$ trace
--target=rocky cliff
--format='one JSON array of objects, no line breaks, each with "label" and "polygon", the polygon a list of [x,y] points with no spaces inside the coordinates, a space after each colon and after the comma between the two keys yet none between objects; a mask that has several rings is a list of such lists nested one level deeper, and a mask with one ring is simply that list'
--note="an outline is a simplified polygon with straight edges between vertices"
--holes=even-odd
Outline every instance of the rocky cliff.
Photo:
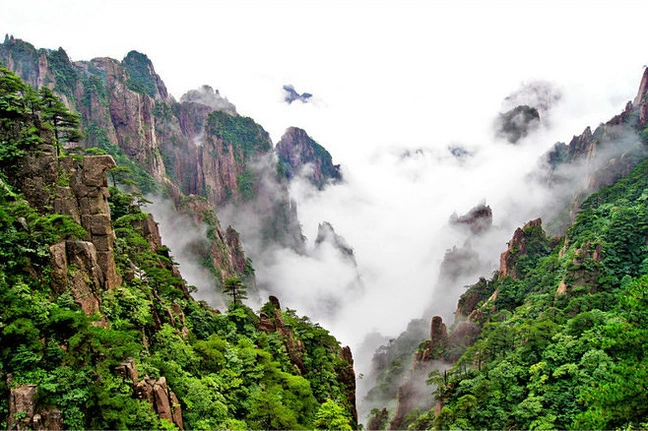
[{"label": "rocky cliff", "polygon": [[[239,116],[234,106],[216,90],[206,86],[188,92],[177,101],[171,96],[146,55],[131,50],[122,61],[106,58],[96,58],[89,61],[71,61],[63,50],[37,49],[27,42],[8,36],[0,47],[0,61],[33,86],[47,85],[63,98],[69,108],[81,114],[85,139],[78,144],[81,148],[100,148],[114,157],[118,164],[123,165],[132,171],[130,175],[144,194],[164,192],[172,198],[177,209],[181,209],[185,196],[194,195],[205,198],[214,212],[220,212],[225,205],[246,206],[241,210],[256,213],[258,230],[246,236],[262,236],[264,245],[275,242],[302,252],[304,246],[299,223],[285,183],[277,173],[277,162],[268,133],[250,118]],[[228,273],[235,272],[232,266]]]},{"label": "rocky cliff", "polygon": [[[527,384],[528,398],[518,397],[508,406],[512,413],[538,395],[529,375],[521,375],[536,366],[545,366],[556,359],[551,355],[562,345],[558,338],[575,336],[571,326],[603,310],[614,310],[614,303],[596,301],[598,297],[611,301],[620,285],[639,275],[637,266],[646,254],[637,255],[646,239],[646,231],[635,215],[643,205],[636,203],[645,187],[648,73],[644,73],[637,97],[618,115],[593,130],[589,128],[566,144],[556,144],[543,161],[545,170],[542,180],[554,187],[557,203],[566,205],[565,211],[550,223],[559,236],[548,237],[540,219],[532,220],[516,230],[500,258],[500,266],[491,279],[481,278],[460,296],[453,324],[447,328],[440,316],[433,316],[429,338],[422,337],[417,349],[401,349],[412,357],[406,372],[402,369],[403,357],[393,357],[380,367],[382,373],[368,398],[377,407],[369,423],[378,428],[446,429],[453,426],[461,428],[488,428],[495,424],[528,427],[546,420],[553,424],[589,423],[585,416],[544,414],[549,410],[556,412],[564,407],[564,403],[555,406],[543,396],[551,392],[553,396],[568,389],[559,382],[561,373],[541,377],[560,390],[540,391],[540,409],[527,420],[510,413],[500,422],[491,414],[506,404],[504,392],[518,386],[509,383],[498,389],[489,388],[487,397],[481,392],[484,381],[490,387],[505,367],[524,362],[523,373],[516,376]],[[500,136],[516,143],[537,121],[537,112],[520,109],[500,118]],[[490,208],[481,205],[463,216],[452,215],[450,224],[477,236],[490,227],[492,218]],[[442,271],[447,279],[462,273],[472,260],[469,247],[448,251]],[[573,410],[586,410],[592,400],[582,400]],[[393,395],[385,400],[371,396],[378,392]],[[616,230],[621,228],[623,238],[607,236]],[[398,339],[413,335],[415,331],[409,327]],[[430,381],[427,394],[421,391],[424,380]],[[642,418],[638,415],[617,413],[619,417]],[[378,350],[391,352],[395,342]],[[608,403],[600,411],[617,410]],[[568,328],[557,336],[560,324]],[[607,419],[599,423],[624,423]],[[587,325],[586,335],[597,324]],[[580,365],[573,365],[572,374],[577,372]],[[616,301],[625,304],[625,299],[616,296]],[[589,393],[599,393],[598,386]]]},{"label": "rocky cliff", "polygon": [[[142,195],[108,186],[108,176],[116,172],[113,156],[69,154],[72,148],[61,149],[56,137],[56,125],[46,120],[44,103],[10,71],[0,67],[0,162],[0,321],[0,422],[9,429],[202,429],[311,429],[316,413],[334,403],[350,427],[355,427],[355,377],[350,349],[342,347],[327,331],[291,310],[283,311],[271,301],[263,310],[273,309],[273,334],[256,328],[261,319],[248,306],[234,302],[224,314],[192,298],[191,289],[182,277],[151,216],[141,211]],[[204,199],[184,197],[186,206],[196,212],[196,219],[210,225],[210,238],[222,245],[218,271],[248,272],[249,264],[242,252],[238,234],[231,227],[223,230]]]},{"label": "rocky cliff", "polygon": [[648,101],[645,86],[646,74],[644,73],[638,93],[633,102],[628,102],[622,112],[605,123],[601,123],[594,131],[588,126],[579,136],[574,136],[568,144],[559,142],[547,153],[543,162],[545,180],[553,187],[558,200],[565,192],[570,202],[566,216],[562,216],[562,220],[554,220],[550,223],[557,226],[556,233],[563,233],[569,223],[574,221],[580,205],[589,195],[627,175],[646,155],[646,144],[648,144],[648,132],[646,132],[646,113]]},{"label": "rocky cliff", "polygon": [[334,182],[342,179],[339,165],[333,165],[330,153],[323,147],[316,142],[302,129],[291,127],[284,134],[281,139],[277,144],[276,149],[281,164],[288,179],[302,175],[318,188],[322,188],[329,182]]}]

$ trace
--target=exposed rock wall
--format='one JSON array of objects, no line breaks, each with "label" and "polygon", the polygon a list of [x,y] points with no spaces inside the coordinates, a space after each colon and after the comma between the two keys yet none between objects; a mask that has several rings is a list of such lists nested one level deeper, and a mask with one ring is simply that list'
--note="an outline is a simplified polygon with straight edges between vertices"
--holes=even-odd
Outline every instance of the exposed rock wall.
[{"label": "exposed rock wall", "polygon": [[146,376],[141,380],[139,380],[138,372],[135,364],[133,358],[129,359],[117,366],[115,370],[116,374],[120,375],[123,379],[128,381],[139,399],[144,400],[151,404],[158,415],[160,419],[164,419],[177,426],[179,430],[184,430],[181,405],[175,393],[169,389],[165,376],[157,379],[152,379]]},{"label": "exposed rock wall", "polygon": [[7,418],[7,430],[15,430],[20,431],[24,430],[43,431],[47,430],[52,431],[58,431],[64,429],[61,411],[55,408],[36,408],[38,395],[37,385],[29,384],[14,387],[10,389],[9,402],[9,414]]},{"label": "exposed rock wall", "polygon": [[315,185],[320,188],[330,181],[336,181],[341,180],[340,165],[333,165],[331,155],[320,145],[308,136],[308,134],[302,129],[291,127],[285,133],[277,144],[276,149],[279,158],[283,165],[286,175],[289,179],[298,175],[303,174]]},{"label": "exposed rock wall", "polygon": [[508,249],[500,255],[500,267],[499,271],[500,277],[509,276],[513,278],[518,278],[519,275],[516,266],[517,261],[521,255],[527,254],[527,247],[525,230],[531,227],[539,227],[542,223],[541,218],[527,222],[522,228],[517,228],[508,244]]},{"label": "exposed rock wall", "polygon": [[60,175],[70,183],[65,186],[58,186],[54,206],[55,212],[68,215],[79,222],[88,233],[88,239],[93,245],[97,263],[101,270],[100,283],[104,289],[114,289],[120,282],[116,269],[113,252],[115,237],[112,225],[108,203],[107,174],[108,170],[116,166],[112,156],[88,156],[80,160],[69,158],[62,159],[60,163]]}]

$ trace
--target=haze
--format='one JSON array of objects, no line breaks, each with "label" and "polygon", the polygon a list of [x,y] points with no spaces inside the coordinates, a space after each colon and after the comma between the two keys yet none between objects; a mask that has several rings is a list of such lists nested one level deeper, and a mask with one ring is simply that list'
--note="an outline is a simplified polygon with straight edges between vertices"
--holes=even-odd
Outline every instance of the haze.
[{"label": "haze", "polygon": [[[307,258],[279,248],[269,263],[255,259],[258,280],[285,305],[322,323],[344,342],[357,347],[371,330],[392,337],[404,329],[410,319],[420,317],[431,303],[434,312],[450,319],[463,283],[435,290],[440,262],[448,248],[463,246],[469,235],[447,226],[451,213],[463,214],[482,201],[493,208],[495,229],[484,237],[471,239],[471,246],[478,252],[484,276],[490,276],[515,227],[547,213],[547,205],[555,200],[541,187],[526,180],[540,156],[558,141],[568,142],[571,137],[616,115],[634,98],[647,56],[644,48],[646,7],[640,2],[608,1],[601,2],[341,1],[312,2],[208,1],[55,1],[22,0],[0,4],[0,30],[45,48],[63,47],[74,61],[103,56],[121,59],[132,49],[146,53],[175,98],[206,83],[235,104],[240,115],[250,116],[270,132],[275,144],[290,125],[303,128],[341,164],[346,182],[317,192],[298,180],[291,189],[309,245],[312,249],[319,222],[329,221],[354,249],[364,290],[349,292],[347,287],[357,274],[330,249]],[[562,96],[542,115],[540,128],[514,146],[495,136],[492,126],[507,96],[539,80]],[[314,95],[308,103],[284,103],[282,89],[284,84]],[[341,300],[341,305],[331,312],[320,301],[328,294]],[[463,148],[473,156],[460,161],[448,151],[449,146]]]}]

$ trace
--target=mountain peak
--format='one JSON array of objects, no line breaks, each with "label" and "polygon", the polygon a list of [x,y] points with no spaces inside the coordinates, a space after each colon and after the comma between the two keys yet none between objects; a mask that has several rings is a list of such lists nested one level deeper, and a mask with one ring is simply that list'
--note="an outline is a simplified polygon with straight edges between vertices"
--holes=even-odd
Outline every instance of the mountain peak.
[{"label": "mountain peak", "polygon": [[196,89],[190,90],[180,97],[180,103],[196,103],[210,108],[213,110],[223,111],[231,115],[237,115],[236,108],[227,98],[221,96],[218,89],[214,90],[210,85],[203,85]]},{"label": "mountain peak", "polygon": [[321,189],[330,181],[338,181],[342,179],[339,165],[333,165],[331,156],[329,152],[315,141],[302,129],[295,127],[290,127],[286,131],[276,146],[276,151],[283,166],[288,179],[301,175],[309,179],[311,183]]}]

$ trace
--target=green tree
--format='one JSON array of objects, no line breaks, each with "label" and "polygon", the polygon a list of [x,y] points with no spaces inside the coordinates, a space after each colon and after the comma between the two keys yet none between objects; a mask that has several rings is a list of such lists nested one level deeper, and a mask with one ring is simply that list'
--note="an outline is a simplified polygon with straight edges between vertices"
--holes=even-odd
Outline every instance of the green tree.
[{"label": "green tree", "polygon": [[130,178],[133,174],[132,169],[126,166],[118,165],[108,171],[110,175],[113,185],[113,187],[117,187],[118,182],[123,184],[132,186],[137,184]]},{"label": "green tree", "polygon": [[78,142],[83,139],[83,134],[79,131],[80,121],[80,115],[70,112],[59,98],[55,95],[49,87],[44,86],[40,88],[39,93],[41,100],[42,118],[52,124],[54,133],[56,147],[59,153],[63,144],[67,142]]},{"label": "green tree", "polygon": [[313,425],[316,430],[341,430],[350,431],[354,428],[351,427],[351,421],[346,413],[344,408],[329,398],[327,401],[321,404],[315,416],[315,419]]},{"label": "green tree", "polygon": [[233,303],[241,303],[242,299],[247,299],[247,288],[242,282],[239,278],[229,278],[225,280],[223,289],[224,293],[232,297]]},{"label": "green tree", "polygon": [[27,87],[18,76],[8,69],[0,66],[0,114],[3,117],[13,117],[22,116],[24,109],[23,93],[25,92]]}]

